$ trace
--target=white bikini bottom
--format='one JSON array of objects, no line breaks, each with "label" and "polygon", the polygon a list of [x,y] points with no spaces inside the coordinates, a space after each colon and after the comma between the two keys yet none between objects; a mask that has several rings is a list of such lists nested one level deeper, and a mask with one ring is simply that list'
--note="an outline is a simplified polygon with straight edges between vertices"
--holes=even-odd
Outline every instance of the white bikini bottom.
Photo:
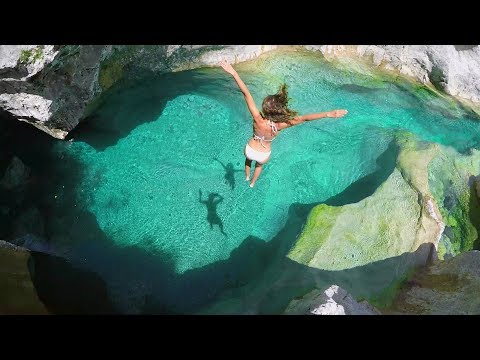
[{"label": "white bikini bottom", "polygon": [[245,156],[250,160],[255,161],[262,164],[268,159],[272,151],[266,152],[257,151],[247,144],[246,143],[245,150]]}]

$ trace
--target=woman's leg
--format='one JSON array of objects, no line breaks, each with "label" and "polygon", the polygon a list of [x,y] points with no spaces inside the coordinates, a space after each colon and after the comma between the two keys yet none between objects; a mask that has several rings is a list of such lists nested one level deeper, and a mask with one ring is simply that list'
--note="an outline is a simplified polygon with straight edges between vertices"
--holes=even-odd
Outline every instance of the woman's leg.
[{"label": "woman's leg", "polygon": [[252,160],[249,160],[247,157],[245,160],[245,167],[246,181],[250,180],[250,173]]},{"label": "woman's leg", "polygon": [[262,170],[263,164],[256,162],[254,172],[253,177],[251,181],[250,186],[252,188],[254,187],[255,183],[259,176]]}]

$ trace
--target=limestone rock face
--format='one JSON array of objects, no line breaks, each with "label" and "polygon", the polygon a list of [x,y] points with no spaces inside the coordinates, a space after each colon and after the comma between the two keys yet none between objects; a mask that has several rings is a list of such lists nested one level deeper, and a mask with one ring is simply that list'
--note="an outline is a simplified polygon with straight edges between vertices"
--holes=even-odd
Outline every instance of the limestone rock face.
[{"label": "limestone rock face", "polygon": [[[215,65],[222,59],[235,63],[252,59],[279,46],[272,45],[106,45],[0,45],[0,111],[6,112],[17,119],[27,122],[57,138],[63,139],[82,119],[89,116],[102,101],[102,97],[109,89],[125,80],[137,79],[164,73]],[[354,45],[309,45],[300,48],[320,52],[327,58],[345,59],[349,57],[371,59],[370,65],[410,77],[422,83],[427,84],[456,97],[480,106],[480,46],[430,45]]]},{"label": "limestone rock face", "polygon": [[224,58],[232,62],[246,61],[276,47],[255,45],[251,46],[177,45],[144,46],[130,45],[111,45],[19,46],[1,45],[0,50],[0,109],[18,119],[29,123],[57,138],[63,139],[70,131],[98,105],[101,95],[120,81],[140,78],[146,76],[216,64]]},{"label": "limestone rock face", "polygon": [[291,302],[285,311],[285,314],[290,315],[380,315],[379,311],[365,301],[360,303],[358,302],[349,294],[343,289],[336,285],[332,285],[324,291],[314,290],[300,299]]},{"label": "limestone rock face", "polygon": [[309,49],[320,51],[327,56],[334,57],[339,57],[347,55],[369,58],[374,66],[382,67],[388,70],[394,70],[404,75],[411,77],[424,84],[431,84],[436,88],[447,93],[476,103],[480,102],[480,55],[480,46],[476,45],[368,45],[347,46],[339,45],[334,46],[324,45],[305,46]]}]

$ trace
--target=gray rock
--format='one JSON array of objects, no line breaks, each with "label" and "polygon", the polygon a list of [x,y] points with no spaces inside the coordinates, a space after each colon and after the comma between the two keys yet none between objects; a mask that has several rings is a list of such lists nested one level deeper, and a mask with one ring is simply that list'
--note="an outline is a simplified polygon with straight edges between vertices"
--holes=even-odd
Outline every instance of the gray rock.
[{"label": "gray rock", "polygon": [[30,174],[30,169],[25,165],[23,163],[18,157],[14,156],[11,162],[7,168],[2,179],[0,181],[0,186],[4,187],[5,189],[10,190],[16,188],[25,184]]},{"label": "gray rock", "polygon": [[0,248],[11,249],[9,250],[24,252],[28,252],[29,250],[23,247],[15,245],[9,242],[2,240],[0,240]]},{"label": "gray rock", "polygon": [[379,311],[365,301],[359,303],[349,294],[343,289],[336,285],[332,285],[322,292],[316,289],[307,294],[301,299],[293,299],[285,311],[285,314],[290,315],[380,315]]},{"label": "gray rock", "polygon": [[[57,47],[43,44],[44,59],[35,63],[35,67],[27,68],[28,76],[0,79],[0,107],[18,119],[29,123],[57,138],[63,139],[82,119],[89,115],[101,100],[101,95],[121,80],[139,78],[148,74],[157,74],[194,68],[218,63],[219,60],[224,58],[232,62],[246,61],[276,47],[255,45],[241,46],[187,45],[138,46],[134,45],[69,45]],[[3,45],[0,55],[6,58],[4,68],[15,69],[15,57],[19,58],[21,52],[32,48]]]},{"label": "gray rock", "polygon": [[20,79],[24,80],[29,77],[34,75],[44,67],[47,63],[51,62],[57,53],[54,45],[0,45],[0,78]]},{"label": "gray rock", "polygon": [[404,75],[409,76],[424,84],[431,84],[439,90],[451,95],[477,103],[480,101],[480,46],[476,45],[465,46],[451,45],[370,45],[346,46],[308,45],[308,49],[319,51],[328,56],[339,57],[347,55],[364,57],[372,60],[373,65],[382,67],[388,70],[395,70]]},{"label": "gray rock", "polygon": [[390,308],[384,311],[395,314],[420,314],[424,315],[437,314],[480,314],[480,261],[480,251],[471,250],[444,261],[438,261],[432,265],[417,272],[401,291]]}]

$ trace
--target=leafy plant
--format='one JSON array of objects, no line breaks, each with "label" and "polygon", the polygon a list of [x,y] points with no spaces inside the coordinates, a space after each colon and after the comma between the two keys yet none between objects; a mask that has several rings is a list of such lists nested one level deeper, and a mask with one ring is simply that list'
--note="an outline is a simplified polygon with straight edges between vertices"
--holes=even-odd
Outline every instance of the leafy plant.
[{"label": "leafy plant", "polygon": [[41,48],[33,48],[35,49],[23,50],[22,50],[18,61],[22,64],[29,64],[34,63],[42,58],[43,54],[43,49]]}]

